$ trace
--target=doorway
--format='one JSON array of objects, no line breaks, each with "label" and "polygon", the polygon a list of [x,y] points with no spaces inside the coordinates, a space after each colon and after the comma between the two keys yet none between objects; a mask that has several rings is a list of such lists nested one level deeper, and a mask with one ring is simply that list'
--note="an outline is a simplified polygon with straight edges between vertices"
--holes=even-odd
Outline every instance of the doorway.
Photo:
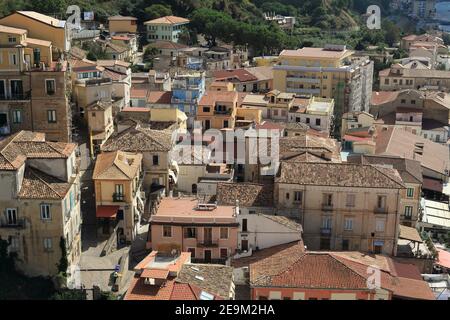
[{"label": "doorway", "polygon": [[248,251],[248,240],[241,240],[241,249],[244,251]]},{"label": "doorway", "polygon": [[204,258],[205,262],[211,262],[212,256],[212,254],[211,250],[204,250]]}]

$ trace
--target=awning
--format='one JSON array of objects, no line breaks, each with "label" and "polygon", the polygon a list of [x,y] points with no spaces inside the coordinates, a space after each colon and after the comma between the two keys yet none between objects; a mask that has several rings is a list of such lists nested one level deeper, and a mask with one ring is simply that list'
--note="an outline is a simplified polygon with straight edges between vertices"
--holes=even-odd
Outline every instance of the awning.
[{"label": "awning", "polygon": [[423,178],[423,189],[425,189],[440,192],[442,193],[443,189],[443,184],[441,181],[433,179],[427,178]]},{"label": "awning", "polygon": [[438,253],[438,258],[436,262],[435,262],[436,264],[444,267],[450,269],[450,252],[440,249],[437,249]]},{"label": "awning", "polygon": [[120,207],[118,206],[99,206],[97,207],[96,216],[98,218],[116,218],[117,212],[118,211]]},{"label": "awning", "polygon": [[399,238],[401,239],[410,240],[410,241],[422,243],[423,241],[418,232],[415,228],[402,225],[399,225],[400,232],[399,234]]}]

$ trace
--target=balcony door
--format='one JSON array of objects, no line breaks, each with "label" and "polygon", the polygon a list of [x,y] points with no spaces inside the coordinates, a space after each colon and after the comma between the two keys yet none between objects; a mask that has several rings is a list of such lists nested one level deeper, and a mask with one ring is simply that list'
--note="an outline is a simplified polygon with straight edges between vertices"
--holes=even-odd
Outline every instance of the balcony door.
[{"label": "balcony door", "polygon": [[204,250],[204,258],[205,262],[211,262],[212,256],[212,254],[211,250]]},{"label": "balcony door", "polygon": [[207,243],[212,243],[212,228],[208,227],[209,228],[204,228],[204,242]]},{"label": "balcony door", "polygon": [[11,87],[11,96],[14,98],[21,98],[23,95],[23,84],[21,80],[12,80],[10,81]]},{"label": "balcony door", "polygon": [[5,84],[5,80],[0,80],[0,99],[5,98],[6,96]]},{"label": "balcony door", "polygon": [[13,208],[10,208],[6,209],[6,216],[7,224],[10,225],[17,225],[18,221],[17,220],[17,210]]}]

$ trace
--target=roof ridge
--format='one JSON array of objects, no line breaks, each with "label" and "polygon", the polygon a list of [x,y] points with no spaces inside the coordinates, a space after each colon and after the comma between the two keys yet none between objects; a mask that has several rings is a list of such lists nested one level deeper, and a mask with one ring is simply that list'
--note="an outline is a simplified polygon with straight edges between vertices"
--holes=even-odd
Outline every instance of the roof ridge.
[{"label": "roof ridge", "polygon": [[[341,261],[338,259],[340,258],[365,266],[367,266],[366,265],[360,262],[354,261],[344,257],[340,257],[338,258],[334,253],[330,252],[326,253],[334,259],[334,260],[338,262],[353,273],[364,279],[366,282],[367,280],[367,278],[351,268]],[[381,271],[381,268],[380,269]]]},{"label": "roof ridge", "polygon": [[[401,187],[405,187],[405,185],[403,184],[401,184],[391,177],[389,176],[381,170],[379,170],[383,167],[373,165],[369,165],[375,168],[376,170],[389,179],[393,181],[397,184],[401,186]],[[392,169],[396,170],[398,173],[398,170],[394,168]],[[399,178],[403,181],[400,176]]]}]

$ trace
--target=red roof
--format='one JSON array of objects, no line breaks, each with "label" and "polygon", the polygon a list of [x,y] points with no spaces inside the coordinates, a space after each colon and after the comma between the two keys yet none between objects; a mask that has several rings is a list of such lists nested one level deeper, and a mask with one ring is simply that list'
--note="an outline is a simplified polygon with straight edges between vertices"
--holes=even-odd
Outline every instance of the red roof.
[{"label": "red roof", "polygon": [[450,252],[440,249],[437,249],[438,253],[438,258],[436,262],[436,264],[437,264],[446,268],[450,269]]},{"label": "red roof", "polygon": [[236,79],[241,82],[256,81],[258,80],[258,78],[246,70],[244,69],[234,69],[230,70],[222,70],[216,71],[212,74],[216,81],[217,80],[231,80]]},{"label": "red roof", "polygon": [[371,140],[371,138],[367,138],[350,135],[345,135],[343,139],[343,140],[348,141],[354,142],[361,141],[367,141]]},{"label": "red roof", "polygon": [[131,88],[131,90],[130,94],[131,98],[146,98],[147,96],[147,89],[133,88]]},{"label": "red roof", "polygon": [[[379,92],[373,92],[371,100],[371,105],[379,105],[384,104],[388,102],[394,101],[398,96],[399,92],[397,91],[381,91]],[[385,75],[385,73],[382,74],[383,71],[380,71],[380,75]],[[386,69],[387,73],[388,74],[390,70],[391,69]]]},{"label": "red roof", "polygon": [[148,96],[147,102],[149,103],[158,104],[169,104],[171,103],[172,93],[171,91],[151,91]]},{"label": "red roof", "polygon": [[141,272],[141,277],[145,278],[162,279],[167,279],[169,274],[169,270],[157,269],[144,269],[142,273]]},{"label": "red roof", "polygon": [[115,218],[120,207],[118,206],[99,206],[97,207],[96,216],[98,218]]}]

